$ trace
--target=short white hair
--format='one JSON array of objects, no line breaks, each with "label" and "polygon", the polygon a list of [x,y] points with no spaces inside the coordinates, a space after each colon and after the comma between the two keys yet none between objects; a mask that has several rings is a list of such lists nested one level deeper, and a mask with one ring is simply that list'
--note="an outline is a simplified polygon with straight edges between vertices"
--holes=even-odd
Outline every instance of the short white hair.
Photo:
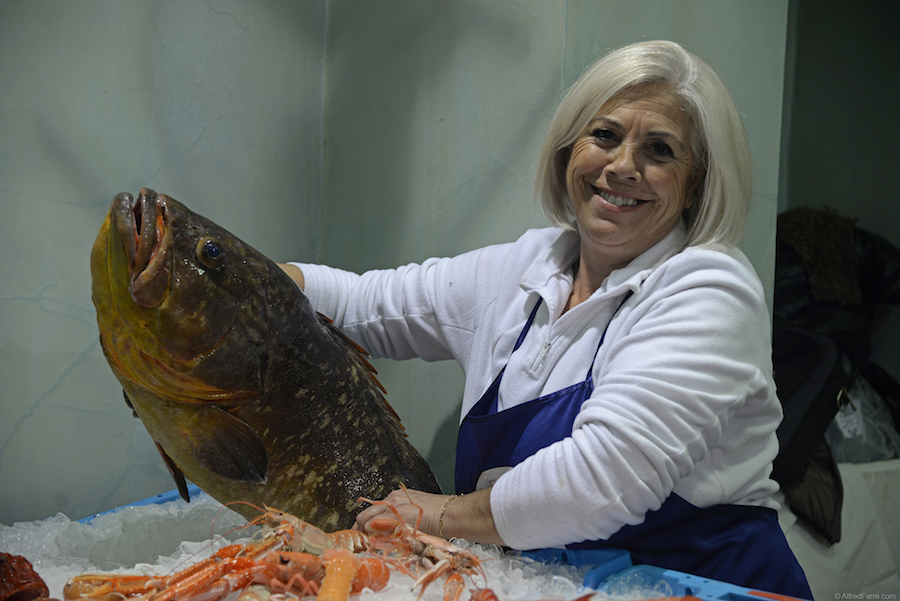
[{"label": "short white hair", "polygon": [[693,202],[684,214],[687,230],[686,247],[699,245],[733,247],[740,243],[749,207],[752,189],[751,153],[745,130],[732,98],[719,77],[707,63],[671,41],[650,41],[629,45],[608,54],[590,66],[568,91],[552,119],[539,159],[536,183],[536,194],[549,221],[569,229],[574,229],[575,212],[566,185],[566,171],[573,144],[604,104],[619,93],[647,84],[665,84],[683,103],[691,124],[690,146],[695,160],[696,176],[703,175],[701,183],[696,187]]}]

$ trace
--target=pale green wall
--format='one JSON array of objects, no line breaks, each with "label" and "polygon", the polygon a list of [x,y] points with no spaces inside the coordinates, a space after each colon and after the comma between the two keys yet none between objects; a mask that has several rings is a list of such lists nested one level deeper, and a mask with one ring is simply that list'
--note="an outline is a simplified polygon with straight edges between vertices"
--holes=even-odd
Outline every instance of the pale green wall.
[{"label": "pale green wall", "polygon": [[[722,74],[746,120],[756,163],[757,202],[744,246],[770,291],[787,0],[428,1],[424,0],[214,1],[0,1],[0,250],[0,412],[0,522],[40,518],[61,511],[78,518],[173,488],[142,426],[132,419],[98,346],[87,266],[89,250],[113,194],[147,185],[184,201],[277,260],[317,260],[352,269],[385,267],[508,240],[545,221],[532,199],[533,168],[544,131],[564,89],[603,51],[638,39],[673,38],[707,59]],[[455,364],[377,362],[380,376],[411,437],[449,488],[462,379]]]}]

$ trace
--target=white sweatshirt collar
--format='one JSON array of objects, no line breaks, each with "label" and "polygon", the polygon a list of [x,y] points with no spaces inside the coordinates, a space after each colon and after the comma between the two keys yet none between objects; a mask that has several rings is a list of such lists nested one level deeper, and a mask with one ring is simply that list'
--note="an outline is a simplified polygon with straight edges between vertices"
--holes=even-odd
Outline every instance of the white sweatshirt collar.
[{"label": "white sweatshirt collar", "polygon": [[[520,286],[526,293],[537,292],[550,306],[551,314],[560,298],[566,299],[571,289],[573,276],[571,268],[578,256],[579,248],[579,234],[573,230],[560,230],[560,234],[544,251],[537,255],[520,280]],[[626,266],[612,272],[592,297],[604,298],[623,294],[629,289],[637,292],[648,275],[659,265],[682,249],[686,235],[684,226],[680,221],[665,237],[633,260]]]}]

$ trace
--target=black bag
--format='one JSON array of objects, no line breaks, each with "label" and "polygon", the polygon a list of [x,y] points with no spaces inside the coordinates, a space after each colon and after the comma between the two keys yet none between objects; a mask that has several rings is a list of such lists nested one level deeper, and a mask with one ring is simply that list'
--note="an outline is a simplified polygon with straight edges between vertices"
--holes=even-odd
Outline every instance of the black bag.
[{"label": "black bag", "polygon": [[824,433],[840,408],[849,401],[847,394],[856,376],[857,362],[852,353],[827,336],[795,326],[777,317],[774,320],[773,343],[773,364],[778,396],[783,406],[784,418],[777,430],[780,451],[774,462],[772,477],[784,486],[802,481],[813,453],[822,441]]}]

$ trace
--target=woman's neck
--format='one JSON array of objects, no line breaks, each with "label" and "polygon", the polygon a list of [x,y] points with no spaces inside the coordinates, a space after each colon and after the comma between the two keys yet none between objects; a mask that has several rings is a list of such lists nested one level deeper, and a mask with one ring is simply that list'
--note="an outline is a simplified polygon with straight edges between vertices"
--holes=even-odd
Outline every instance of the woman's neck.
[{"label": "woman's neck", "polygon": [[572,292],[564,309],[563,313],[591,297],[595,291],[599,289],[610,274],[621,266],[611,264],[607,261],[586,261],[583,255],[578,258],[573,266],[573,287]]}]

